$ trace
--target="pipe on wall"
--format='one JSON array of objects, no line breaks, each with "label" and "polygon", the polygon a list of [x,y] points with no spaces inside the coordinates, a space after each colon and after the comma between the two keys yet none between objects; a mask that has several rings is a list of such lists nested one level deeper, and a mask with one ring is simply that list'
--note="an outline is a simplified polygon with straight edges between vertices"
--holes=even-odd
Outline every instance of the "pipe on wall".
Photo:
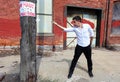
[{"label": "pipe on wall", "polygon": [[106,13],[107,18],[106,16],[106,20],[105,23],[106,21],[105,29],[106,27],[105,34],[105,47],[108,47],[108,28],[109,24],[108,26],[109,18],[109,14],[110,4],[110,0],[107,0],[106,3],[107,15]]}]

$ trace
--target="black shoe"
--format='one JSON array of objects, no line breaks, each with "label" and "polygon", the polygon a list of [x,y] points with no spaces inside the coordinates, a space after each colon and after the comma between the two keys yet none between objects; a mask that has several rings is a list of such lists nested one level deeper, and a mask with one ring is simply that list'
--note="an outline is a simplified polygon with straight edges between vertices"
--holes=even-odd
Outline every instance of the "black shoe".
[{"label": "black shoe", "polygon": [[72,74],[68,74],[68,79],[72,77]]},{"label": "black shoe", "polygon": [[90,77],[93,77],[93,75],[92,71],[89,71],[88,73]]}]

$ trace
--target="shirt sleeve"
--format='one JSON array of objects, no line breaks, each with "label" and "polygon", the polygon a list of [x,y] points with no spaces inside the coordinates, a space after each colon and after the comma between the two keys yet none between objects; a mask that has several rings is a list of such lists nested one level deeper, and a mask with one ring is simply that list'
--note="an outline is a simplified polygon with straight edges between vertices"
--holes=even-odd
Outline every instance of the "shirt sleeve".
[{"label": "shirt sleeve", "polygon": [[73,32],[74,30],[73,26],[72,28],[65,28],[64,31],[67,32]]},{"label": "shirt sleeve", "polygon": [[94,35],[94,33],[92,28],[89,24],[88,26],[88,30],[90,34],[90,37],[93,37]]}]

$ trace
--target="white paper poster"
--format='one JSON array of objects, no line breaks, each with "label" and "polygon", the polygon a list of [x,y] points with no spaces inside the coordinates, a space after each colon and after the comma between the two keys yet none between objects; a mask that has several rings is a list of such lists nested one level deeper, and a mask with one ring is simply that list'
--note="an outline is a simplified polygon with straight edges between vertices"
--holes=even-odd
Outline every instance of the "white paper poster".
[{"label": "white paper poster", "polygon": [[20,1],[20,16],[30,16],[35,17],[35,3],[24,1]]}]

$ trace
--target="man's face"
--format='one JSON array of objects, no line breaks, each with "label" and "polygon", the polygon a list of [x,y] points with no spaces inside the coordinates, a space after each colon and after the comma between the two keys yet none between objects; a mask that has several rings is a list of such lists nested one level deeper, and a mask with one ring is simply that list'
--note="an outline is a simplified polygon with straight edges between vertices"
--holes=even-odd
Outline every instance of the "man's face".
[{"label": "man's face", "polygon": [[74,25],[72,26],[79,27],[80,25],[80,21],[73,20],[71,23]]}]

